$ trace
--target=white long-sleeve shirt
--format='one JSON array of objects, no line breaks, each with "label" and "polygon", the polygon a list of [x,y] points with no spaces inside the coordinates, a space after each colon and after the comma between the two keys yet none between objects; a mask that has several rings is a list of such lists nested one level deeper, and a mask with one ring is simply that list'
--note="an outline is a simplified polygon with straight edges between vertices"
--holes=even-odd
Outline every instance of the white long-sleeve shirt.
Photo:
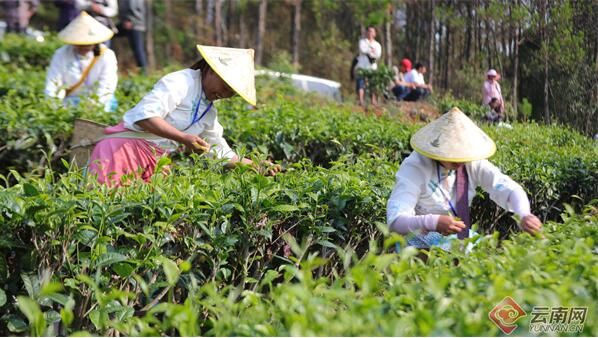
[{"label": "white long-sleeve shirt", "polygon": [[359,40],[359,54],[357,63],[356,68],[361,69],[376,69],[377,67],[376,63],[372,64],[369,59],[368,56],[376,60],[380,58],[382,51],[380,43],[375,40],[371,40],[364,38]]},{"label": "white long-sleeve shirt", "polygon": [[113,96],[117,86],[118,78],[118,70],[116,57],[113,51],[102,45],[101,47],[106,48],[91,70],[83,83],[67,97],[65,97],[67,89],[79,81],[83,72],[91,62],[93,58],[93,53],[91,51],[84,56],[77,53],[72,45],[66,45],[61,47],[54,53],[49,67],[48,67],[44,92],[47,96],[65,99],[88,96],[93,93],[97,95],[99,102],[105,105]]},{"label": "white long-sleeve shirt", "polygon": [[[452,214],[449,201],[454,208],[456,204],[456,187],[455,183],[456,171],[446,169],[433,160],[414,151],[410,156],[403,161],[396,175],[396,183],[387,204],[387,223],[394,231],[404,234],[412,233],[421,239],[433,232],[438,237],[439,233],[435,232],[439,216]],[[501,173],[499,169],[487,160],[477,160],[465,164],[468,175],[468,200],[469,206],[476,194],[475,189],[479,186],[490,195],[490,198],[502,207],[517,214],[522,217],[530,214],[529,201],[522,187],[505,174]]]},{"label": "white long-sleeve shirt", "polygon": [[415,69],[410,70],[405,76],[405,82],[409,83],[413,83],[423,85],[425,85],[424,75],[420,73]]},{"label": "white long-sleeve shirt", "polygon": [[[200,70],[186,69],[168,74],[159,80],[150,92],[144,96],[138,104],[125,113],[123,120],[126,128],[138,131],[144,131],[135,122],[154,117],[160,117],[177,129],[184,132],[202,137],[212,146],[211,151],[216,157],[231,159],[236,155],[223,137],[223,128],[217,119],[217,109],[213,106],[207,110],[211,103],[207,99],[202,88]],[[147,139],[167,151],[172,151],[178,147],[178,142],[165,138],[159,139]],[[192,124],[194,117],[198,118],[202,116],[205,111],[207,113],[197,122]]]}]

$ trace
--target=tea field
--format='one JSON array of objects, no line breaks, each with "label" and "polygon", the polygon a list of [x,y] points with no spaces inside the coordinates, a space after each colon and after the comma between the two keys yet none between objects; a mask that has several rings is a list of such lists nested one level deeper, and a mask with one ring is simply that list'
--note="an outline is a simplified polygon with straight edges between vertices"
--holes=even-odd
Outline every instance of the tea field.
[{"label": "tea field", "polygon": [[508,295],[526,311],[513,335],[530,335],[533,307],[587,307],[587,315],[581,332],[555,332],[548,334],[598,336],[598,143],[564,127],[514,123],[513,129],[483,127],[497,142],[498,152],[491,160],[526,188],[534,211],[545,223],[543,234],[537,238],[519,232],[513,216],[500,210],[481,190],[474,201],[473,216],[480,235],[470,254],[457,247],[450,253],[432,249],[427,264],[416,257],[416,250],[393,251],[394,243],[405,241],[401,236],[389,233],[385,223],[385,207],[400,161],[411,152],[408,138],[422,125],[398,123],[397,118],[366,116],[353,112],[352,107],[296,92],[287,83],[258,79],[258,109],[250,109],[238,98],[217,104],[226,139],[240,153],[255,159],[271,158],[283,166],[283,173],[270,178],[251,168],[224,169],[220,162],[199,156],[176,156],[160,164],[173,166],[170,175],[157,174],[150,184],[137,183],[117,190],[98,185],[67,160],[74,118],[82,117],[113,124],[144,95],[162,73],[146,77],[121,75],[117,96],[120,104],[116,113],[105,113],[91,102],[68,108],[43,97],[45,59],[57,45],[52,39],[44,46],[30,46],[28,41],[10,38],[0,41],[4,62],[0,66],[0,233],[0,335],[125,335],[290,336],[504,335],[487,314]]}]

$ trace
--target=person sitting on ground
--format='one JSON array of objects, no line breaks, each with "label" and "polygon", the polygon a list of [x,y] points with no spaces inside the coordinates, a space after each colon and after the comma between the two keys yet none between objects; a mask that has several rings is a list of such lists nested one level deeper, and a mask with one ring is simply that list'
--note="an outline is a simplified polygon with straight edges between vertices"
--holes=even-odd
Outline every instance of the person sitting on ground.
[{"label": "person sitting on ground", "polygon": [[520,228],[533,235],[541,230],[542,224],[538,218],[531,213],[529,200],[522,187],[487,160],[496,152],[496,144],[460,110],[454,107],[448,112],[419,130],[412,137],[410,143],[414,150],[401,164],[396,176],[396,182],[387,204],[387,222],[391,230],[408,236],[407,244],[419,248],[427,248],[440,245],[443,249],[450,248],[450,242],[445,236],[457,234],[456,239],[473,238],[469,208],[478,186],[489,193],[491,199],[504,208],[520,216]]},{"label": "person sitting on ground", "polygon": [[400,68],[395,73],[395,77],[392,89],[393,94],[394,94],[397,101],[403,100],[412,90],[416,88],[415,84],[407,82],[404,75],[411,71],[412,65],[411,61],[407,58],[401,59]]},{"label": "person sitting on ground", "polygon": [[[357,58],[357,63],[355,67],[356,72],[360,69],[368,69],[377,70],[377,59],[381,57],[381,44],[375,40],[376,34],[376,29],[372,26],[368,26],[366,33],[364,38],[360,39],[359,44],[359,54]],[[358,95],[359,105],[363,107],[366,105],[364,100],[365,96],[366,81],[364,77],[357,75],[356,78],[356,88]],[[371,99],[373,105],[377,105],[376,97],[373,93]]]},{"label": "person sitting on ground", "polygon": [[118,83],[117,66],[117,60],[114,52],[101,43],[113,37],[113,32],[83,11],[79,16],[58,33],[58,38],[67,44],[56,50],[48,67],[44,91],[47,96],[61,99],[66,104],[78,105],[82,98],[96,96],[99,103],[103,106],[105,111],[113,111],[117,104],[114,95]]},{"label": "person sitting on ground", "polygon": [[[180,144],[184,145],[189,152],[206,153],[211,156],[227,160],[227,166],[233,166],[239,164],[254,164],[250,159],[240,158],[229,146],[223,136],[223,128],[218,120],[217,111],[213,105],[214,101],[232,97],[235,93],[239,95],[252,106],[256,106],[256,95],[254,81],[254,49],[241,49],[196,45],[201,59],[189,68],[167,74],[159,80],[150,92],[144,96],[138,104],[124,114],[123,120],[120,124],[105,129],[106,136],[96,144],[91,155],[88,170],[90,174],[97,175],[98,182],[111,186],[118,186],[129,183],[128,178],[121,178],[128,175],[148,182],[153,174],[160,158],[176,151]],[[272,175],[280,170],[280,166],[272,166],[270,162],[265,162],[267,168]]]},{"label": "person sitting on ground", "polygon": [[415,68],[408,72],[405,76],[405,82],[410,84],[414,87],[404,98],[405,101],[418,101],[424,99],[431,94],[432,90],[432,86],[425,83],[424,76],[427,71],[426,67],[421,63],[416,63]]},{"label": "person sitting on ground", "polygon": [[498,102],[494,104],[499,108],[495,109],[502,114],[504,111],[504,101],[502,95],[500,84],[498,83],[500,76],[496,70],[491,69],[486,73],[487,78],[484,82],[483,87],[483,105],[489,105],[492,99],[496,99]]}]

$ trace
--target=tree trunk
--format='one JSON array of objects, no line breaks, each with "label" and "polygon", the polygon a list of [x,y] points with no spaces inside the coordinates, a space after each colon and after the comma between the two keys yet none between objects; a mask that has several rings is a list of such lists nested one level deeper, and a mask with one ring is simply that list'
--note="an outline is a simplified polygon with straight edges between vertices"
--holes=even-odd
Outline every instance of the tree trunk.
[{"label": "tree trunk", "polygon": [[547,23],[547,0],[541,0],[541,8],[540,12],[541,20],[540,19],[541,25],[542,49],[544,61],[544,121],[547,125],[551,123],[551,119],[549,107],[549,72],[548,63],[549,59],[548,48]]},{"label": "tree trunk", "polygon": [[257,39],[256,46],[256,64],[262,65],[263,47],[263,43],[265,31],[265,27],[267,11],[267,0],[261,0],[259,8],[258,29]]},{"label": "tree trunk", "polygon": [[200,40],[202,36],[201,28],[201,15],[203,4],[203,0],[195,0],[195,7],[194,5],[195,15],[194,24],[195,34],[197,41],[201,41]]},{"label": "tree trunk", "polygon": [[[165,25],[167,28],[167,33],[169,37],[170,38],[171,37],[170,30],[172,26],[173,28],[172,21],[172,4],[169,0],[164,2],[165,8],[164,7],[165,13]],[[172,43],[168,43],[166,47],[166,58],[168,63],[172,62],[173,53],[172,47],[173,49]],[[169,41],[172,41],[172,39],[169,39]]]},{"label": "tree trunk", "polygon": [[389,19],[385,24],[386,48],[385,46],[386,52],[386,62],[389,67],[392,66],[392,43],[391,26],[391,22]]},{"label": "tree trunk", "polygon": [[423,28],[421,16],[422,18],[422,16],[419,9],[420,8],[420,4],[416,2],[414,6],[415,8],[415,25],[416,29],[415,30],[411,29],[412,36],[415,35],[415,57],[413,61],[414,62],[418,62],[420,58],[420,51],[422,43],[421,42],[421,38],[420,36]]},{"label": "tree trunk", "polygon": [[[511,31],[510,35],[514,35],[514,42],[512,47],[513,59],[513,76],[512,101],[511,100],[514,113],[514,117],[518,117],[518,87],[519,49],[519,45],[520,27],[519,22],[515,22],[513,26],[513,20],[511,20]],[[511,6],[513,5],[509,5],[509,12],[512,13]],[[519,6],[519,1],[516,1],[514,5]]]},{"label": "tree trunk", "polygon": [[514,49],[513,54],[514,52],[513,80],[512,103],[513,108],[514,112],[514,116],[518,116],[518,83],[519,61],[519,37],[520,31],[519,24],[518,22],[515,31],[515,38]]},{"label": "tree trunk", "polygon": [[448,89],[449,87],[449,75],[450,53],[450,43],[451,33],[450,26],[447,21],[446,28],[445,53],[444,64],[443,73],[444,71],[443,82],[444,89]]},{"label": "tree trunk", "polygon": [[470,52],[472,39],[473,23],[473,15],[471,6],[471,2],[468,1],[466,2],[467,18],[466,38],[465,43],[465,60],[469,62],[471,54]]},{"label": "tree trunk", "polygon": [[221,0],[214,0],[214,37],[217,46],[222,46],[222,28],[221,30],[222,22],[222,14],[221,10],[222,6]]},{"label": "tree trunk", "polygon": [[429,79],[428,81],[431,86],[433,84],[434,76],[434,58],[435,36],[435,0],[430,0],[430,17],[431,15],[429,26],[430,31],[429,32],[429,44],[428,57]]},{"label": "tree trunk", "polygon": [[146,19],[147,24],[145,37],[146,41],[146,47],[148,60],[148,64],[150,69],[156,69],[156,62],[154,50],[153,29],[153,20],[154,22],[153,7],[152,0],[145,0],[147,20]]},{"label": "tree trunk", "polygon": [[247,28],[245,20],[245,9],[241,9],[239,15],[239,47],[242,48],[246,48],[247,32]]},{"label": "tree trunk", "polygon": [[[208,0],[206,12],[206,21],[208,25],[211,25],[213,23],[214,17],[214,4],[215,0]],[[165,1],[168,2],[168,1],[169,0]]]},{"label": "tree trunk", "polygon": [[294,3],[293,27],[292,48],[292,62],[297,70],[299,65],[300,47],[301,20],[301,10],[302,0],[295,0]]},{"label": "tree trunk", "polygon": [[391,67],[393,63],[392,60],[392,37],[391,33],[392,17],[392,7],[389,3],[388,10],[388,17],[385,24],[386,46],[386,62],[389,67]]}]

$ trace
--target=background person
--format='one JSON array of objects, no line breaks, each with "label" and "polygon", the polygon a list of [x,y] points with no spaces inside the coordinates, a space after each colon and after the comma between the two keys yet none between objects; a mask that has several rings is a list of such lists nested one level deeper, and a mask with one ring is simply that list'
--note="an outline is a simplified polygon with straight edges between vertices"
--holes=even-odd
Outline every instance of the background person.
[{"label": "background person", "polygon": [[450,242],[442,237],[457,234],[458,240],[472,236],[469,208],[479,186],[490,195],[490,198],[503,208],[513,212],[521,218],[520,227],[525,231],[534,234],[541,230],[542,225],[539,219],[531,213],[529,200],[523,188],[486,159],[494,154],[496,149],[494,142],[463,113],[456,107],[418,131],[411,137],[411,145],[415,151],[403,161],[396,175],[396,183],[387,204],[387,223],[392,230],[404,235],[408,235],[408,244],[420,248],[428,248],[439,245],[444,248],[450,248]]},{"label": "background person", "polygon": [[[240,158],[229,146],[223,136],[223,129],[218,120],[217,111],[213,104],[216,100],[230,98],[236,93],[251,105],[256,105],[256,96],[255,92],[253,50],[205,46],[197,45],[202,59],[195,63],[192,67],[168,74],[159,80],[150,92],[144,96],[136,106],[126,112],[121,123],[105,130],[106,137],[96,144],[90,159],[89,172],[96,175],[99,182],[111,186],[118,186],[122,184],[121,177],[127,175],[149,181],[154,172],[159,158],[175,151],[181,143],[190,152],[204,153],[227,160],[229,167],[238,164],[254,164],[250,159]],[[270,168],[270,174],[277,172],[280,168],[276,166]]]},{"label": "background person", "polygon": [[39,0],[2,0],[2,7],[5,12],[6,32],[21,33],[25,33],[31,18],[36,12],[40,2]]},{"label": "background person", "polygon": [[412,89],[416,88],[415,84],[410,83],[405,80],[405,74],[411,71],[412,65],[411,61],[407,57],[401,60],[399,71],[395,73],[395,77],[394,84],[392,91],[395,96],[396,100],[400,101],[404,99],[410,93]]},{"label": "background person", "polygon": [[426,74],[427,68],[421,63],[416,63],[415,68],[408,72],[405,76],[405,81],[410,84],[412,88],[408,94],[404,96],[404,101],[418,101],[424,99],[431,94],[432,90],[432,86],[425,83],[424,75]]},{"label": "background person", "polygon": [[502,114],[504,111],[504,99],[503,99],[500,85],[498,82],[500,76],[496,70],[490,69],[486,75],[486,79],[483,85],[483,105],[489,106],[492,99],[497,101],[493,104],[497,107],[492,109]]},{"label": "background person", "polygon": [[[356,71],[360,69],[370,69],[375,70],[377,69],[377,65],[376,61],[381,57],[381,45],[375,40],[376,34],[376,29],[372,26],[368,26],[364,38],[360,39],[359,44],[359,54],[357,58],[357,63],[355,67]],[[364,97],[365,96],[366,82],[365,78],[357,74],[356,79],[356,89],[358,94],[359,104],[361,107],[365,106]],[[376,97],[373,93],[371,96],[372,104],[377,105]]]},{"label": "background person", "polygon": [[145,0],[119,0],[119,16],[120,22],[118,26],[119,28],[119,35],[127,36],[135,58],[138,67],[140,67],[143,73],[146,73],[147,65],[147,60],[145,48],[146,15],[146,7]]},{"label": "background person", "polygon": [[78,104],[82,98],[97,96],[98,102],[104,106],[104,110],[111,111],[116,108],[116,100],[114,96],[118,81],[117,62],[114,52],[101,43],[113,37],[113,32],[90,16],[86,12],[82,13],[58,34],[58,38],[67,44],[56,50],[48,67],[44,91],[46,96],[62,99],[64,103],[73,104]]},{"label": "background person", "polygon": [[76,0],[55,0],[54,4],[58,9],[59,11],[57,25],[57,30],[60,31],[64,28],[73,20],[79,15],[80,11],[77,7]]}]

